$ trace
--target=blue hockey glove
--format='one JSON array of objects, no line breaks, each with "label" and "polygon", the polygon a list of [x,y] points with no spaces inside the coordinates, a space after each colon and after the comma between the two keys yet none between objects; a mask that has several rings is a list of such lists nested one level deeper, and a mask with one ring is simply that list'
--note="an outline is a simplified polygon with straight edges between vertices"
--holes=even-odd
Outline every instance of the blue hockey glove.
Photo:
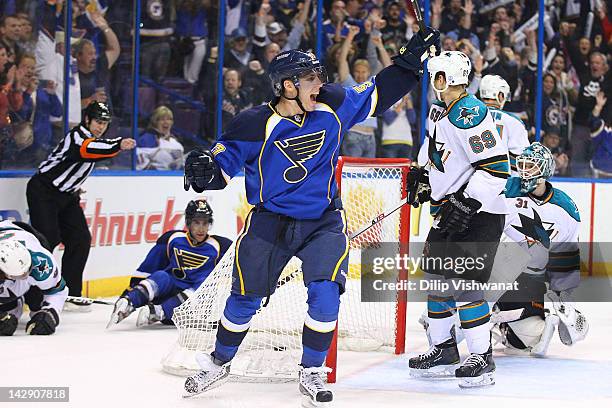
[{"label": "blue hockey glove", "polygon": [[428,172],[425,168],[414,165],[411,165],[407,178],[406,187],[408,204],[416,208],[425,202],[429,201],[431,197],[431,188],[429,184]]},{"label": "blue hockey glove", "polygon": [[442,232],[448,232],[452,233],[465,231],[474,215],[475,215],[482,205],[480,202],[472,198],[465,197],[461,192],[454,192],[443,205],[439,214],[439,222],[438,224]]},{"label": "blue hockey glove", "polygon": [[[430,27],[426,27],[423,33],[418,32],[411,38],[409,42],[400,48],[399,54],[393,57],[392,59],[395,64],[405,69],[410,70],[422,75],[423,69],[423,63],[428,57],[432,56],[441,49],[440,44],[440,32],[437,30]],[[431,48],[433,45],[434,49]]]},{"label": "blue hockey glove", "polygon": [[191,186],[198,194],[204,191],[209,183],[214,179],[216,171],[216,165],[214,161],[212,153],[208,150],[196,149],[189,153],[186,158],[184,170],[184,188],[187,192]]}]

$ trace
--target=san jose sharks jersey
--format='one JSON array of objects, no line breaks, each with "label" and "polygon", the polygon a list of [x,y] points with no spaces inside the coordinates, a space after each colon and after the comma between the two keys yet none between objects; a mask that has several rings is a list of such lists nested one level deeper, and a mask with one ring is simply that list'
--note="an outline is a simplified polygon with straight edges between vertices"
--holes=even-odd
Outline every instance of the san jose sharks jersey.
[{"label": "san jose sharks jersey", "polygon": [[489,106],[490,111],[496,124],[498,132],[503,142],[507,144],[509,152],[509,156],[511,172],[513,176],[518,175],[516,169],[516,157],[522,153],[524,149],[530,145],[528,137],[528,133],[524,123],[518,117],[511,113]]},{"label": "san jose sharks jersey", "polygon": [[0,280],[0,304],[12,302],[23,296],[32,286],[36,286],[41,289],[44,296],[44,302],[49,306],[55,309],[59,316],[66,298],[68,294],[68,290],[52,254],[46,249],[41,244],[35,236],[8,220],[0,221],[0,240],[7,239],[15,239],[24,244],[30,253],[32,261],[30,275],[25,279],[20,279],[14,280],[8,279],[4,281]]},{"label": "san jose sharks jersey", "polygon": [[531,195],[520,191],[520,177],[510,177],[506,185],[505,194],[510,212],[506,217],[504,233],[513,241],[518,243],[527,250],[531,256],[526,273],[537,274],[546,274],[552,289],[558,291],[571,289],[578,286],[580,278],[580,254],[578,244],[580,221],[579,210],[571,198],[561,190],[555,188],[547,181],[547,188],[543,200],[538,200]]},{"label": "san jose sharks jersey", "polygon": [[447,196],[462,189],[465,195],[481,202],[482,206],[479,211],[500,214],[507,213],[505,201],[501,195],[510,171],[507,145],[501,140],[494,121],[486,105],[472,95],[465,93],[440,114],[442,105],[436,103],[430,108],[428,136],[419,153],[418,163],[429,168],[429,179],[432,191],[431,211],[434,216]]},{"label": "san jose sharks jersey", "polygon": [[253,205],[261,203],[270,211],[298,219],[319,219],[338,193],[335,178],[335,169],[344,133],[354,125],[372,116],[377,105],[378,93],[374,80],[349,88],[344,88],[337,84],[327,84],[320,89],[315,110],[292,118],[280,116],[271,104],[255,107],[237,115],[211,150],[216,162],[221,168],[223,177],[228,181],[244,168],[247,199]]},{"label": "san jose sharks jersey", "polygon": [[[178,231],[173,233],[169,238],[167,244],[167,248],[165,256],[168,262],[164,270],[174,278],[176,285],[182,289],[197,289],[212,271],[218,262],[223,256],[231,244],[231,240],[215,235],[209,235],[205,241],[198,245],[194,244],[187,233],[182,231]],[[164,263],[166,259],[161,259],[160,264]],[[165,254],[159,254],[160,257]]]}]

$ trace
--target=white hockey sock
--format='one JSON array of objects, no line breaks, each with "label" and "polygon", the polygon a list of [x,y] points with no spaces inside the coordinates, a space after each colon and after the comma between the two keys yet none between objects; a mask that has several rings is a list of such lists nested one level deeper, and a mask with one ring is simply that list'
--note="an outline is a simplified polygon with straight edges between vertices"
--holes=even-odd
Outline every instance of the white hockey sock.
[{"label": "white hockey sock", "polygon": [[432,344],[437,345],[442,343],[450,338],[451,338],[451,328],[453,327],[455,320],[455,316],[454,315],[444,318],[428,318],[429,327],[428,330],[432,343]]},{"label": "white hockey sock", "polygon": [[488,322],[481,325],[472,328],[466,329],[462,329],[467,343],[468,349],[470,353],[475,353],[482,354],[488,351],[491,343],[490,340],[490,334],[491,324],[492,323]]}]

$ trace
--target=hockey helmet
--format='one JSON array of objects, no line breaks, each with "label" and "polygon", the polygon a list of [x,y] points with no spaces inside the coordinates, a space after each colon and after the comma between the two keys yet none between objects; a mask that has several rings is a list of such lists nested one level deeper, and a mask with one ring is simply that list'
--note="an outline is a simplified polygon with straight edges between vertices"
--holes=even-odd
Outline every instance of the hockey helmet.
[{"label": "hockey helmet", "polygon": [[111,113],[109,108],[107,104],[96,101],[92,101],[86,108],[84,114],[84,119],[88,124],[89,120],[95,119],[104,122],[111,122]]},{"label": "hockey helmet", "polygon": [[545,146],[538,142],[534,142],[523,151],[516,159],[517,170],[521,181],[521,192],[526,193],[533,191],[539,183],[553,176],[555,168],[555,162],[554,157],[550,150]]},{"label": "hockey helmet", "polygon": [[205,199],[201,198],[201,199],[192,200],[188,204],[185,211],[185,217],[186,225],[189,226],[194,219],[198,218],[202,218],[206,219],[209,223],[213,223],[213,210]]},{"label": "hockey helmet", "polygon": [[269,76],[272,83],[273,92],[275,96],[283,96],[283,80],[291,80],[297,88],[299,85],[299,78],[311,72],[315,73],[319,78],[323,84],[328,82],[327,72],[325,68],[313,53],[299,50],[290,50],[277,54],[269,65]]},{"label": "hockey helmet", "polygon": [[[472,67],[471,61],[467,55],[459,51],[445,51],[439,55],[429,59],[427,65],[430,78],[430,82],[434,90],[441,93],[447,90],[449,86],[467,84],[469,83],[469,77]],[[446,81],[446,87],[443,89],[436,89],[434,82],[438,73],[443,73]]]},{"label": "hockey helmet", "polygon": [[27,276],[29,274],[32,262],[31,255],[26,246],[16,239],[9,238],[0,240],[0,271],[10,278],[18,278]]},{"label": "hockey helmet", "polygon": [[[496,101],[501,106],[505,102],[510,101],[510,86],[501,76],[497,75],[486,75],[481,79],[479,90],[481,99],[491,99]],[[503,96],[504,100],[502,102],[499,98],[500,92]]]}]

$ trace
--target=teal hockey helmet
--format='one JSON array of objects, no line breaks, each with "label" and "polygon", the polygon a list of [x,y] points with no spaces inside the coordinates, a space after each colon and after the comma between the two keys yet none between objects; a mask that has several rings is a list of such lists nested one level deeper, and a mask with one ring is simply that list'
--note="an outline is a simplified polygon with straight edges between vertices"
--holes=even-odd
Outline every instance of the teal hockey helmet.
[{"label": "teal hockey helmet", "polygon": [[534,142],[523,151],[516,159],[517,170],[521,181],[521,191],[524,193],[532,192],[540,182],[548,179],[553,176],[555,168],[555,162],[554,157],[550,150],[545,146],[538,142]]}]

